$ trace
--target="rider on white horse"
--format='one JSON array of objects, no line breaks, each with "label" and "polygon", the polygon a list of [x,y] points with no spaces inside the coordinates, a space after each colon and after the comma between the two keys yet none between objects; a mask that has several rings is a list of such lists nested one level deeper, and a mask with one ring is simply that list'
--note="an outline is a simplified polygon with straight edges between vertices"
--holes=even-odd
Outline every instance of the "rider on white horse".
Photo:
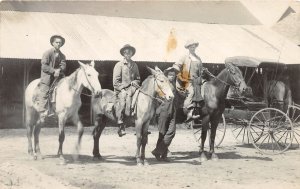
[{"label": "rider on white horse", "polygon": [[66,68],[66,58],[64,54],[60,51],[60,48],[64,45],[65,41],[65,39],[61,36],[57,35],[53,35],[50,39],[50,43],[53,47],[45,52],[43,55],[41,62],[41,80],[39,84],[37,89],[38,91],[37,95],[36,102],[38,105],[38,111],[40,114],[40,119],[44,119],[48,114],[48,105],[49,91],[52,85],[55,84],[54,81],[57,82],[60,78],[64,77],[64,73]]}]

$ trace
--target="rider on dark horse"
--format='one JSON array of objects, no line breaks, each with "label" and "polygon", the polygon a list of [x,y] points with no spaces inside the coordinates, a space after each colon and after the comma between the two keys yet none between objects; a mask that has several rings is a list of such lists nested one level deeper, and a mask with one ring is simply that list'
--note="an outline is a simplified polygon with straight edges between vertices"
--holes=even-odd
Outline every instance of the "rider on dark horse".
[{"label": "rider on dark horse", "polygon": [[37,89],[38,93],[36,101],[38,105],[38,111],[40,114],[40,119],[43,121],[48,114],[49,116],[49,110],[48,101],[51,94],[48,93],[50,93],[50,89],[53,89],[53,85],[61,78],[64,77],[65,70],[66,68],[66,58],[64,54],[60,51],[60,49],[64,44],[65,43],[65,39],[61,36],[57,35],[53,35],[50,39],[50,43],[53,47],[45,52],[43,55],[41,62],[41,75],[40,82]]},{"label": "rider on dark horse", "polygon": [[118,131],[118,135],[121,137],[126,134],[125,129],[124,120],[124,116],[126,104],[130,106],[132,96],[140,84],[140,76],[137,64],[131,60],[131,58],[135,53],[136,52],[135,48],[127,44],[123,47],[120,50],[121,55],[125,58],[124,59],[117,63],[114,68],[113,73],[113,82],[114,90],[116,98],[116,111],[117,123],[119,127]]},{"label": "rider on dark horse", "polygon": [[199,44],[196,40],[188,40],[186,44],[185,43],[185,48],[189,50],[189,53],[181,58],[178,62],[177,62],[172,66],[179,72],[177,78],[176,87],[179,92],[183,92],[186,96],[183,106],[184,113],[187,113],[187,118],[186,122],[197,119],[201,116],[199,115],[195,115],[195,108],[199,108],[203,106],[204,100],[201,94],[201,88],[203,67],[202,62],[199,56],[195,52],[195,51]]}]

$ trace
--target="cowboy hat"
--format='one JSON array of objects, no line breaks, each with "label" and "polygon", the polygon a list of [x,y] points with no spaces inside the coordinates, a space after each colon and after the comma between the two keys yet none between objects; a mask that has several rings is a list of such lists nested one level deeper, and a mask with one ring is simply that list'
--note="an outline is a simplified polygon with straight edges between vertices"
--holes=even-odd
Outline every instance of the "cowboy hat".
[{"label": "cowboy hat", "polygon": [[62,47],[65,43],[65,40],[62,36],[58,35],[53,35],[52,37],[51,35],[50,42],[51,46],[52,44],[56,38],[60,38],[62,41],[62,45],[61,45]]},{"label": "cowboy hat", "polygon": [[170,68],[165,69],[163,72],[165,76],[167,76],[169,72],[174,72],[175,74],[176,75],[177,75],[179,71],[173,67],[168,67]]},{"label": "cowboy hat", "polygon": [[132,56],[135,54],[136,50],[134,47],[128,44],[125,45],[120,49],[120,53],[123,57],[124,55],[124,51],[125,49],[129,49],[133,52]]},{"label": "cowboy hat", "polygon": [[199,44],[199,42],[195,41],[197,40],[191,39],[187,41],[185,45],[185,48],[187,48],[192,45],[195,44],[196,44],[197,48]]}]

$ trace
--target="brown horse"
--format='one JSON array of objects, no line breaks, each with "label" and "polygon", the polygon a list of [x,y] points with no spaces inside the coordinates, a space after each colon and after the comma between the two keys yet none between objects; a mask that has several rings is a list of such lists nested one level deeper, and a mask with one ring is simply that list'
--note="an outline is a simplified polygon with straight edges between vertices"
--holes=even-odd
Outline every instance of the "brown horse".
[{"label": "brown horse", "polygon": [[[63,154],[62,150],[63,144],[65,138],[64,127],[66,122],[68,118],[71,118],[74,124],[77,125],[78,135],[78,141],[76,147],[76,152],[78,155],[78,152],[83,132],[83,126],[79,118],[78,111],[81,106],[81,102],[80,95],[84,87],[88,88],[94,94],[99,94],[101,91],[101,86],[98,79],[98,73],[94,67],[94,60],[89,64],[84,64],[79,61],[80,67],[76,71],[69,76],[62,79],[57,86],[56,93],[56,98],[55,112],[58,117],[59,127],[59,144],[58,155],[60,159],[62,164],[66,164]],[[40,79],[36,79],[30,83],[26,89],[25,94],[26,118],[26,123],[28,142],[28,151],[29,155],[35,159],[39,158],[43,158],[40,151],[39,142],[39,135],[41,127],[45,124],[45,120],[40,118],[39,112],[37,110],[37,104],[33,102],[33,98],[36,94],[36,88],[40,81]],[[32,144],[32,134],[34,134],[34,149],[33,151]]]},{"label": "brown horse", "polygon": [[238,88],[241,93],[246,90],[247,86],[244,80],[242,73],[238,67],[230,63],[225,63],[225,69],[223,70],[213,79],[205,83],[204,90],[204,96],[205,104],[199,111],[202,121],[201,145],[199,153],[200,153],[200,160],[203,161],[208,160],[204,152],[204,145],[207,135],[207,131],[209,127],[209,122],[211,125],[210,144],[210,148],[209,152],[211,155],[212,160],[217,160],[218,156],[215,154],[214,147],[216,132],[219,121],[225,108],[225,99],[227,95],[230,86],[234,86]]},{"label": "brown horse", "polygon": [[[137,95],[136,106],[136,114],[132,117],[128,117],[126,118],[134,119],[136,131],[137,142],[136,161],[138,166],[145,165],[149,165],[145,157],[145,147],[147,143],[148,139],[148,131],[149,123],[154,115],[156,107],[157,96],[165,98],[167,101],[174,97],[171,87],[171,85],[169,81],[160,69],[156,67],[155,70],[147,67],[151,74],[142,84],[140,88],[139,93],[134,94]],[[99,139],[104,128],[105,129],[107,117],[111,120],[116,121],[116,116],[114,112],[112,107],[114,103],[114,92],[103,88],[101,98],[96,98],[92,100],[93,108],[94,112],[98,117],[95,123],[95,128],[93,132],[94,143],[93,154],[94,158],[102,159],[99,150]]]}]

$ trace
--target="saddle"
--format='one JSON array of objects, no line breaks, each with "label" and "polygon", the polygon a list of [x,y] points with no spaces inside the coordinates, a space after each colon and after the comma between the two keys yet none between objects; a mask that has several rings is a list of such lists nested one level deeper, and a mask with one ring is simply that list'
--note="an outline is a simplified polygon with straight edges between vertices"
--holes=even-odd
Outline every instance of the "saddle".
[{"label": "saddle", "polygon": [[[56,98],[56,93],[57,87],[60,81],[58,82],[53,83],[48,91],[42,91],[41,83],[39,83],[35,89],[34,94],[32,98],[33,104],[34,102],[34,107],[38,110],[42,109],[41,108],[40,106],[46,105],[45,106],[47,110],[49,116],[49,114],[54,114],[55,110]],[[42,94],[45,94],[46,92],[46,97]]]},{"label": "saddle", "polygon": [[[127,117],[134,116],[136,112],[136,106],[137,98],[139,93],[139,89],[137,89],[132,93],[129,91],[127,91],[126,99],[125,100],[125,104],[124,113]],[[111,113],[113,116],[116,112],[116,111],[119,107],[120,99],[117,99],[115,96],[114,98],[107,102],[105,107],[106,111]]]}]

